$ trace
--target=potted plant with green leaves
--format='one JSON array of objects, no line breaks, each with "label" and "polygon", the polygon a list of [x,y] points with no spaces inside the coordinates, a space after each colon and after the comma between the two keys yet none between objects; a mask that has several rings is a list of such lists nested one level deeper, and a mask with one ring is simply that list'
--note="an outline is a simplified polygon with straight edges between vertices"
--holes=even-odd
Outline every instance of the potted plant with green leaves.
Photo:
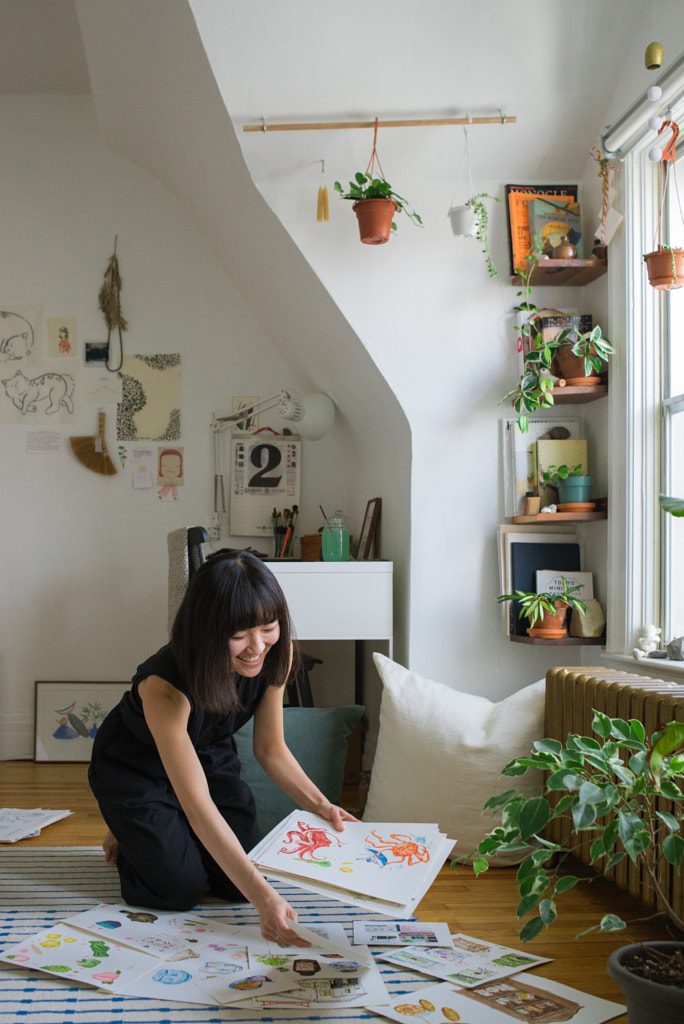
[{"label": "potted plant with green leaves", "polygon": [[552,342],[555,349],[555,360],[559,371],[566,384],[571,386],[576,385],[597,384],[601,383],[601,374],[605,371],[609,358],[615,351],[609,341],[603,336],[601,327],[597,325],[590,331],[579,334],[571,328],[563,329]]},{"label": "potted plant with green leaves", "polygon": [[489,213],[484,200],[489,200],[500,203],[500,199],[485,193],[478,193],[467,200],[464,205],[450,208],[449,215],[453,233],[458,237],[475,237],[481,244],[489,276],[494,277],[498,273],[489,249]]},{"label": "potted plant with green leaves", "polygon": [[558,493],[559,507],[570,505],[587,504],[589,500],[593,477],[582,473],[582,466],[578,463],[571,468],[564,464],[558,466],[550,465],[548,469],[542,472],[543,484],[555,487]]},{"label": "potted plant with green leaves", "polygon": [[415,211],[409,210],[407,201],[395,192],[387,181],[381,177],[373,177],[367,172],[357,172],[346,191],[338,180],[334,184],[334,188],[342,198],[353,202],[353,209],[357,217],[361,240],[365,244],[377,245],[387,242],[392,231],[396,231],[395,213],[405,212],[411,221],[418,226],[422,226],[422,219]]},{"label": "potted plant with green leaves", "polygon": [[[544,771],[543,792],[532,795],[512,788],[489,799],[484,808],[501,815],[501,822],[479,844],[471,862],[477,876],[488,870],[488,858],[515,851],[522,858],[516,876],[520,899],[517,910],[522,942],[533,940],[559,916],[559,897],[582,881],[565,863],[581,843],[589,852],[589,862],[605,874],[626,859],[648,878],[661,906],[675,928],[684,933],[684,918],[662,883],[664,864],[673,872],[681,873],[684,850],[680,814],[676,809],[684,798],[684,722],[672,722],[659,727],[649,738],[641,721],[613,719],[594,709],[591,736],[569,735],[564,744],[552,737],[536,741],[530,754],[510,761],[501,774],[508,779],[522,776],[531,768]],[[630,1024],[680,1024],[684,1017],[684,941],[646,943],[623,947],[611,954],[607,969],[625,993]],[[609,913],[590,930],[613,931],[627,927],[618,915]],[[650,981],[636,976],[632,960],[649,961]],[[676,988],[660,982],[660,972],[675,979]],[[561,820],[570,817],[571,827],[561,828]]]},{"label": "potted plant with green leaves", "polygon": [[546,592],[537,593],[518,590],[511,594],[500,595],[497,599],[499,603],[510,601],[517,603],[519,618],[527,618],[529,622],[527,632],[532,638],[547,639],[562,639],[567,633],[566,618],[569,609],[586,612],[586,606],[574,593],[583,588],[581,584],[569,586],[566,578],[562,577],[562,591],[556,593]]}]

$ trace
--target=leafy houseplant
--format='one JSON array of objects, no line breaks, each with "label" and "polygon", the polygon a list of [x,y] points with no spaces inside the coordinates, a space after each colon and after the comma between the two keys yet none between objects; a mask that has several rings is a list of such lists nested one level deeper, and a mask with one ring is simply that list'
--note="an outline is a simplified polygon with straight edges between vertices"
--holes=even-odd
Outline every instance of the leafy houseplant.
[{"label": "leafy houseplant", "polygon": [[578,476],[581,472],[581,464],[577,464],[571,468],[564,464],[559,466],[550,465],[548,470],[543,471],[542,476],[545,483],[557,486],[559,480],[565,480],[571,476]]},{"label": "leafy houseplant", "polygon": [[589,498],[591,487],[593,481],[592,477],[582,473],[581,463],[571,467],[564,464],[559,466],[551,465],[548,470],[542,471],[542,479],[545,484],[555,487],[558,492],[558,497],[561,507],[566,504],[587,502]]},{"label": "leafy houseplant", "polygon": [[[525,854],[516,874],[520,900],[517,910],[518,921],[528,918],[519,930],[522,942],[531,941],[558,918],[557,899],[582,879],[563,870],[564,859],[575,851],[583,836],[588,834],[590,863],[606,874],[627,858],[648,877],[661,905],[676,928],[684,931],[684,922],[661,884],[663,858],[675,871],[681,871],[684,848],[680,816],[662,807],[684,800],[684,722],[670,722],[647,738],[643,724],[637,720],[612,719],[594,710],[592,728],[595,736],[568,735],[565,745],[555,739],[539,739],[530,755],[514,759],[501,772],[510,779],[525,774],[530,767],[546,772],[543,794],[530,797],[513,788],[488,800],[484,808],[502,813],[501,825],[493,829],[478,846],[472,866],[477,876],[488,869],[488,857],[511,851]],[[639,1021],[681,1021],[684,992],[674,993],[680,1010],[671,1016],[655,1007],[651,984],[647,1016],[633,1015],[629,993],[625,988],[631,1024]],[[547,838],[547,827],[569,815],[573,823],[567,843]],[[590,930],[613,931],[627,926],[616,914],[607,914]],[[674,966],[681,967],[680,985],[684,985],[684,945],[674,956]],[[625,950],[618,950],[613,956],[623,964]]]},{"label": "leafy houseplant", "polygon": [[489,221],[488,211],[484,201],[489,199],[500,204],[500,199],[485,193],[479,193],[466,201],[465,206],[474,212],[475,220],[475,236],[482,246],[482,251],[485,257],[488,272],[490,277],[497,276],[497,271],[490,252],[488,239]]},{"label": "leafy houseplant", "polygon": [[556,349],[556,357],[567,384],[598,382],[604,368],[602,364],[606,363],[615,350],[602,333],[601,327],[596,325],[593,329],[578,336],[571,328],[563,330],[551,343]]},{"label": "leafy houseplant", "polygon": [[[581,612],[586,612],[586,605],[573,594],[582,587],[580,583],[569,587],[567,581],[563,576],[563,590],[559,593],[541,592],[543,593],[516,591],[512,594],[504,594],[497,597],[498,602],[515,601],[519,606],[519,618],[528,618],[529,624],[528,633],[532,636],[560,637],[566,634],[565,619],[569,608],[575,609]],[[539,620],[539,626],[535,625]]]},{"label": "leafy houseplant", "polygon": [[[396,224],[393,219],[395,212],[405,212],[415,225],[422,226],[422,218],[415,212],[408,209],[407,200],[397,194],[384,178],[374,177],[364,172],[357,172],[353,181],[349,181],[349,188],[346,192],[339,181],[334,182],[334,188],[343,199],[351,200],[354,204],[353,208],[359,218],[361,233],[361,240],[367,244],[381,244],[389,239],[390,230],[396,231]],[[381,230],[375,230],[365,237],[361,219],[363,214],[374,209],[383,211],[385,224]],[[370,201],[376,201],[368,207]]]}]

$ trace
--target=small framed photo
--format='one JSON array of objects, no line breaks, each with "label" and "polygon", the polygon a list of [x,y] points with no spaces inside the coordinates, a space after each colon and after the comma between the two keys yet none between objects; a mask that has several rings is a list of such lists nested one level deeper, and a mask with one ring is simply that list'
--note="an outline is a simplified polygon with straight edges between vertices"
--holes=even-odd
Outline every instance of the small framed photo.
[{"label": "small framed photo", "polygon": [[35,730],[34,761],[39,762],[90,762],[93,741],[99,727],[110,710],[117,705],[121,697],[131,686],[130,681],[125,682],[35,681]]},{"label": "small framed photo", "polygon": [[382,499],[377,497],[368,501],[361,529],[357,551],[357,560],[367,560],[379,558],[379,530]]}]

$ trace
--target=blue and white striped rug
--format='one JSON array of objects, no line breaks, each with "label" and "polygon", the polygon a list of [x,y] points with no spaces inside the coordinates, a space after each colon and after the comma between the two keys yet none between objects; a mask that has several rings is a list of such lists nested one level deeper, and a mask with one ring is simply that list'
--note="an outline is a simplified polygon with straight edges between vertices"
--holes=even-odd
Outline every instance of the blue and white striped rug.
[{"label": "blue and white striped rug", "polygon": [[[379,1021],[378,1017],[363,1009],[245,1011],[238,1007],[194,1007],[115,995],[70,981],[55,978],[0,962],[0,1024],[132,1024],[238,1024],[242,1022],[287,1020],[293,1022],[336,1021]],[[0,848],[0,952],[59,921],[83,911],[98,902],[119,903],[121,899],[117,871],[106,864],[100,847],[19,847]],[[302,923],[341,921],[351,939],[351,924],[354,919],[372,919],[373,915],[330,899],[309,894],[300,889],[275,883],[276,887],[295,908]],[[252,907],[207,900],[193,911],[209,918],[221,918],[236,924],[257,924],[257,917]],[[420,975],[377,963],[390,997],[423,988],[429,980]]]}]

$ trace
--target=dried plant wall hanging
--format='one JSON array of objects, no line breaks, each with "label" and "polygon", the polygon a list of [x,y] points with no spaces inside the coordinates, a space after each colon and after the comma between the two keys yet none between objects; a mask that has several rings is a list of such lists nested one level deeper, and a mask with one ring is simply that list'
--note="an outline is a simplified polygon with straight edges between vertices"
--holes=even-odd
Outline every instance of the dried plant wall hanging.
[{"label": "dried plant wall hanging", "polygon": [[[115,236],[114,251],[109,260],[99,294],[99,307],[103,314],[108,328],[107,343],[107,369],[111,372],[116,372],[121,369],[123,361],[123,345],[122,332],[128,329],[128,324],[122,314],[120,296],[122,284],[116,252],[118,236]],[[111,338],[113,329],[118,330],[119,344],[119,360],[116,366],[111,365]]]}]

